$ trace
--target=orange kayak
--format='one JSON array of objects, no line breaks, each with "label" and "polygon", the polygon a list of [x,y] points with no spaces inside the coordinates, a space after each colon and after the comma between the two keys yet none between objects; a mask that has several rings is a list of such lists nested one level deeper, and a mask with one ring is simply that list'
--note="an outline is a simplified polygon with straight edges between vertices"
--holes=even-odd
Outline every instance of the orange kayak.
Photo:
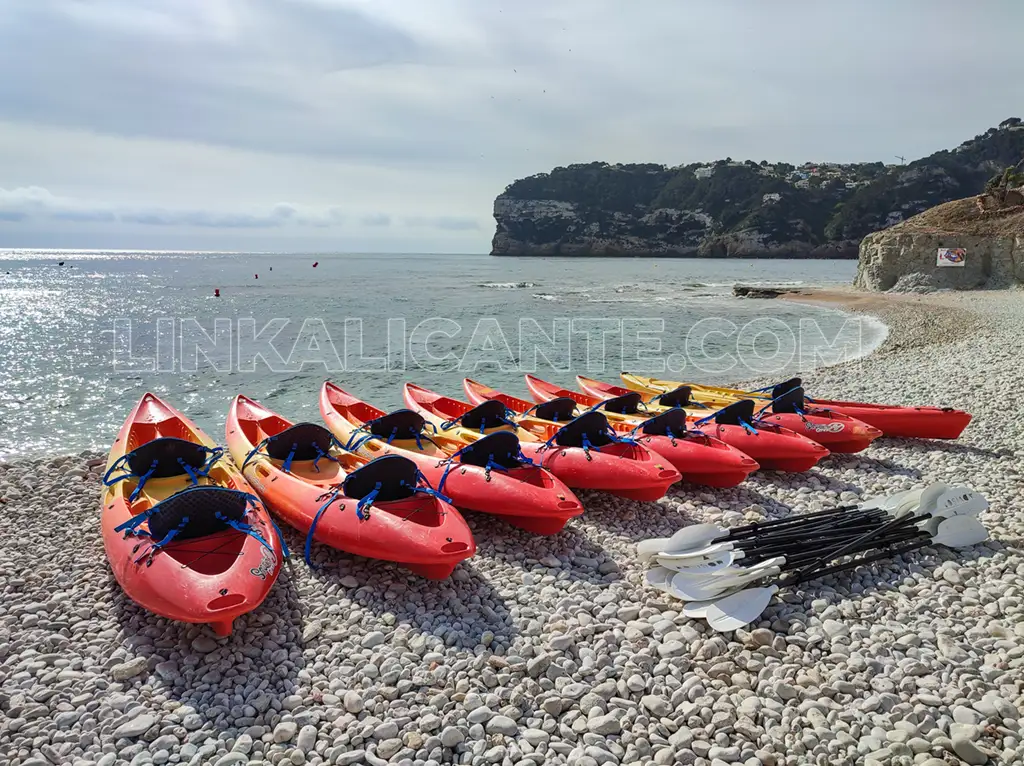
[{"label": "orange kayak", "polygon": [[102,499],[101,522],[104,547],[116,579],[130,599],[149,611],[175,621],[209,624],[218,635],[229,635],[235,618],[260,606],[276,580],[286,551],[268,513],[243,476],[226,460],[220,460],[221,449],[186,416],[151,393],[146,393],[132,410],[110,449]]},{"label": "orange kayak", "polygon": [[448,578],[456,565],[476,552],[475,540],[460,513],[440,496],[419,484],[415,463],[396,456],[375,461],[338,449],[329,431],[314,423],[295,424],[247,397],[237,396],[230,405],[226,427],[228,447],[232,457],[272,511],[292,527],[306,534],[306,555],[309,560],[313,540],[356,555],[395,562],[428,579]]}]

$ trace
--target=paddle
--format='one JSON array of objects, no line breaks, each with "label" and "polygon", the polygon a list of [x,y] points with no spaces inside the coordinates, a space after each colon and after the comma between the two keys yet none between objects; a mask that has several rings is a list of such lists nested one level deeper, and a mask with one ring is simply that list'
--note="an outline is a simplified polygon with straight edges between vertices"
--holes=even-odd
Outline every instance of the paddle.
[{"label": "paddle", "polygon": [[767,586],[745,589],[719,598],[705,608],[704,615],[710,627],[719,632],[732,631],[751,623],[761,615],[775,593],[782,587],[788,587],[839,572],[856,568],[865,564],[900,555],[926,546],[939,545],[954,548],[971,546],[982,542],[988,538],[988,531],[975,517],[961,516],[942,520],[935,535],[925,534],[918,541],[895,550],[887,550],[868,556],[813,571],[799,572],[789,578],[782,578]]}]

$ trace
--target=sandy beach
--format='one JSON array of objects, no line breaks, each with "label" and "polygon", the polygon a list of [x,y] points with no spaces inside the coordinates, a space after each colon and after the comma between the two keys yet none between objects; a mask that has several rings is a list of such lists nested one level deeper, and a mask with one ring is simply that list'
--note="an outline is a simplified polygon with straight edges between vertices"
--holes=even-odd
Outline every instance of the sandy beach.
[{"label": "sandy beach", "polygon": [[[803,376],[809,393],[881,402],[949,405],[975,415],[964,436],[953,444],[884,438],[860,455],[834,455],[806,475],[758,474],[734,490],[709,490],[680,485],[658,503],[630,502],[595,493],[581,495],[587,512],[558,537],[537,538],[480,515],[469,515],[479,552],[446,582],[426,582],[393,566],[313,547],[317,572],[294,556],[261,609],[237,621],[232,637],[217,640],[207,628],[167,622],[132,605],[113,581],[100,539],[97,507],[103,456],[96,453],[0,464],[0,763],[23,766],[371,764],[661,765],[727,766],[1012,764],[1024,762],[1020,716],[1024,708],[1024,494],[1024,435],[1018,397],[1024,381],[1020,339],[1024,308],[1020,292],[878,296],[842,291],[810,291],[787,299],[824,302],[877,316],[891,329],[885,344],[869,357]],[[934,482],[965,483],[986,495],[992,508],[980,517],[992,533],[990,542],[962,552],[931,548],[787,592],[749,629],[719,635],[679,614],[681,604],[644,585],[634,543],[702,520],[732,524],[805,512]],[[299,535],[285,531],[290,547],[301,550]]]}]

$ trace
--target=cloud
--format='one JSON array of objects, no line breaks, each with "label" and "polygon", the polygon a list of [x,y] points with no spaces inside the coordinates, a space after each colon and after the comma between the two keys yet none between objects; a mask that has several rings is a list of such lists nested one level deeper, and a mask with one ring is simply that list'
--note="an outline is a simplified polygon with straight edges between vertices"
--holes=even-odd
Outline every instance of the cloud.
[{"label": "cloud", "polygon": [[365,216],[359,220],[363,225],[373,227],[387,227],[391,225],[391,217],[386,214],[372,214],[374,215]]},{"label": "cloud", "polygon": [[[387,248],[404,235],[416,246],[436,231],[438,249],[486,250],[493,199],[511,180],[577,161],[685,163],[724,157],[802,161],[811,159],[892,161],[954,146],[1016,112],[1024,63],[1015,47],[990,44],[1024,23],[1024,4],[949,0],[863,0],[857,4],[795,0],[785,3],[574,0],[483,3],[473,0],[37,0],[6,4],[0,27],[0,116],[0,186],[27,190],[33,184],[67,195],[60,201],[5,203],[0,212],[6,230],[44,215],[79,229],[85,245],[102,232],[125,226],[198,232],[196,241],[220,230],[337,246],[336,228],[366,229]],[[964,61],[985,61],[984,88]]]},{"label": "cloud", "polygon": [[[116,223],[152,226],[240,229],[254,229],[291,226],[304,227],[328,227],[344,224],[345,218],[339,207],[311,208],[283,202],[275,204],[265,212],[226,212],[186,209],[147,208],[120,207],[102,203],[97,204],[55,195],[45,188],[34,186],[9,189],[0,188],[0,220],[19,221],[35,218],[81,223]],[[383,214],[370,214],[371,219]]]},{"label": "cloud", "polygon": [[412,217],[406,218],[404,222],[407,227],[426,227],[449,231],[459,231],[478,230],[481,224],[476,219],[464,217],[460,217],[441,216],[432,218],[424,217]]}]

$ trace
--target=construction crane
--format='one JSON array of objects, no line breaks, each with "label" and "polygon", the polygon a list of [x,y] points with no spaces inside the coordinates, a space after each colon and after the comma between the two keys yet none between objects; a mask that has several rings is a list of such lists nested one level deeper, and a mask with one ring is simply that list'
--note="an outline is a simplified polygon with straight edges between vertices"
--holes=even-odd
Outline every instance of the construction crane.
[{"label": "construction crane", "polygon": [[905,164],[905,157],[899,155],[895,155],[896,158],[901,160],[901,164]]}]

